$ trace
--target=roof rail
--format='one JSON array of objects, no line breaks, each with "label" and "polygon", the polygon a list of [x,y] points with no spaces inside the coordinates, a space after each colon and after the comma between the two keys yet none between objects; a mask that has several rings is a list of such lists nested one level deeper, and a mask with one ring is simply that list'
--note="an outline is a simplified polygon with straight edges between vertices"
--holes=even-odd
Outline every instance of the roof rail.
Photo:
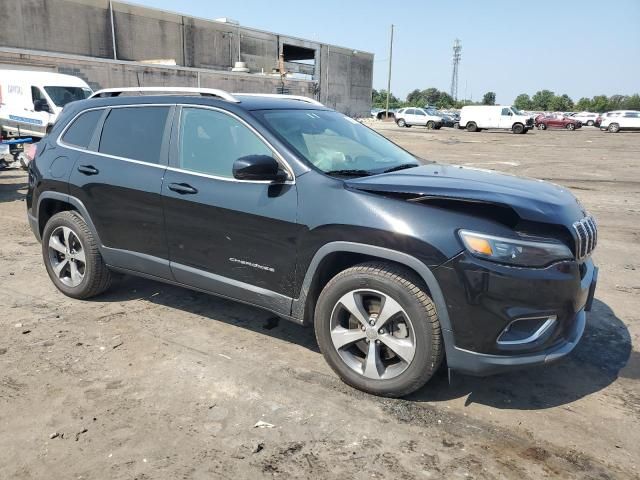
[{"label": "roof rail", "polygon": [[123,87],[121,88],[113,88],[103,89],[95,92],[88,98],[94,98],[115,97],[125,93],[138,93],[142,94],[147,93],[167,93],[198,94],[204,96],[211,96],[218,97],[224,100],[235,103],[241,102],[231,94],[226,91],[218,89],[185,87]]},{"label": "roof rail", "polygon": [[319,106],[324,106],[322,103],[314,99],[308,97],[295,95],[281,94],[244,93],[239,93],[237,92],[232,95],[257,97],[274,98],[286,99],[300,101],[308,103]]}]

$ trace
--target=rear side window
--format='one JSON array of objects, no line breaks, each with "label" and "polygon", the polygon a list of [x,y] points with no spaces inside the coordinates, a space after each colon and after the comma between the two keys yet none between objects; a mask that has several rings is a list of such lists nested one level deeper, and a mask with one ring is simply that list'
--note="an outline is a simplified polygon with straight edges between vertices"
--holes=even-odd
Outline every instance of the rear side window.
[{"label": "rear side window", "polygon": [[160,163],[160,153],[169,107],[126,107],[112,109],[105,121],[102,131],[99,148],[99,153],[156,164]]},{"label": "rear side window", "polygon": [[71,125],[66,131],[62,137],[62,141],[67,144],[83,148],[88,148],[90,142],[98,122],[105,110],[92,110],[83,113],[75,119]]}]

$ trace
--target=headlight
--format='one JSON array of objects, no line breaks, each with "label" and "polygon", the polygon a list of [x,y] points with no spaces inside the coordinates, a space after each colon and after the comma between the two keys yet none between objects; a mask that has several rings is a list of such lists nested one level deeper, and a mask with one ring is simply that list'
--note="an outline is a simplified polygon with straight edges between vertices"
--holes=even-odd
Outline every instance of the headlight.
[{"label": "headlight", "polygon": [[477,257],[493,261],[512,265],[534,267],[541,267],[557,261],[574,258],[571,250],[565,245],[554,240],[542,241],[534,241],[500,237],[462,230],[459,234],[467,250]]}]

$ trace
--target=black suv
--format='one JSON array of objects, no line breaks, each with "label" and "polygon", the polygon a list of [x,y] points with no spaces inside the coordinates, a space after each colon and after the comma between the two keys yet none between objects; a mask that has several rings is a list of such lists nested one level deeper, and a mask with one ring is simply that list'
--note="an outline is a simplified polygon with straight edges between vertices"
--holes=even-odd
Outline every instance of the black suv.
[{"label": "black suv", "polygon": [[283,96],[229,94],[214,90],[199,90],[198,94],[124,96],[116,89],[67,106],[49,135],[39,143],[37,155],[29,169],[28,217],[34,233],[41,241],[46,270],[58,289],[72,298],[85,299],[106,291],[115,272],[130,273],[259,306],[291,321],[314,326],[318,344],[331,368],[349,385],[378,395],[403,396],[425,384],[445,359],[450,370],[482,375],[555,360],[569,353],[581,338],[598,274],[590,257],[597,240],[596,223],[569,191],[548,183],[475,169],[424,162],[355,120],[314,102]]}]

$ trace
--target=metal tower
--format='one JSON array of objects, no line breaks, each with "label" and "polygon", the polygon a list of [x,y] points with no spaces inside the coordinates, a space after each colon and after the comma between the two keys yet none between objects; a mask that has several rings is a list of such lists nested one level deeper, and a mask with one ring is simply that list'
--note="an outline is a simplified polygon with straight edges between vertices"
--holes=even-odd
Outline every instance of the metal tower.
[{"label": "metal tower", "polygon": [[461,59],[461,55],[462,45],[459,39],[456,38],[453,45],[453,50],[452,65],[453,63],[452,76],[451,81],[450,94],[453,99],[457,101],[458,99],[458,78],[459,64]]}]

